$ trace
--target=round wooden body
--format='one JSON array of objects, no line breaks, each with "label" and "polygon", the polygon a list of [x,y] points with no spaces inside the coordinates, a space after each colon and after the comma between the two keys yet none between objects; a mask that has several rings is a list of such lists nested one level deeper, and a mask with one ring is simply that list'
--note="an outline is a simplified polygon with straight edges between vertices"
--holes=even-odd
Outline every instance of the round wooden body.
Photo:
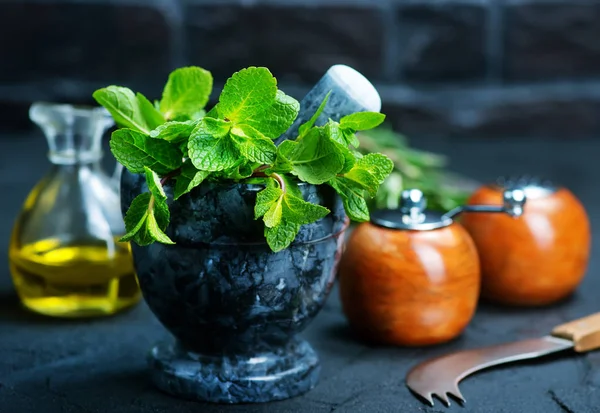
[{"label": "round wooden body", "polygon": [[351,235],[339,265],[339,285],[343,310],[353,330],[366,340],[375,343],[408,346],[432,345],[448,341],[461,334],[474,315],[480,290],[480,269],[475,246],[465,229],[456,223],[443,228],[425,231],[394,230],[362,222]]},{"label": "round wooden body", "polygon": [[[554,193],[544,197],[527,199],[522,217],[514,218],[504,214],[465,213],[460,221],[472,236],[478,250],[482,271],[482,298],[506,305],[531,306],[540,306],[553,303],[570,295],[580,283],[586,271],[590,250],[590,226],[587,214],[582,205],[571,192],[564,188],[560,188]],[[502,194],[500,190],[487,186],[481,188],[472,195],[468,204],[502,204]]]}]

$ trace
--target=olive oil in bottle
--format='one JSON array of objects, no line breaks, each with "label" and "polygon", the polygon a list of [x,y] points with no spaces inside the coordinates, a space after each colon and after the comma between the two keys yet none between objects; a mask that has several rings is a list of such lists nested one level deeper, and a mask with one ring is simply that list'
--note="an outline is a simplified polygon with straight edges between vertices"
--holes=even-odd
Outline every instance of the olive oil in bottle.
[{"label": "olive oil in bottle", "polygon": [[15,244],[11,244],[9,255],[14,284],[23,304],[28,308],[36,312],[52,316],[66,316],[71,317],[105,315],[112,314],[137,302],[140,298],[139,289],[133,267],[128,243],[116,243],[112,251],[102,245],[62,245],[57,239],[47,239],[20,247]]},{"label": "olive oil in bottle", "polygon": [[101,136],[114,123],[104,108],[84,108],[58,104],[36,103],[30,108],[30,118],[44,131],[49,147],[50,169],[29,194],[15,223],[9,248],[9,260],[13,283],[23,305],[34,312],[56,317],[91,317],[111,315],[135,304],[142,298],[134,271],[129,243],[118,242],[125,230],[121,212],[117,178],[108,176],[101,168]]}]

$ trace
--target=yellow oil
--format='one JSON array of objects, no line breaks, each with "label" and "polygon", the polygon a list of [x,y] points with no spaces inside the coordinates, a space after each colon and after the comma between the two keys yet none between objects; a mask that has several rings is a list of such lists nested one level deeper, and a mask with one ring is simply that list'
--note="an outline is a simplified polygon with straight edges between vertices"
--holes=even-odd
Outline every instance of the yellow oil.
[{"label": "yellow oil", "polygon": [[57,239],[45,239],[30,244],[18,246],[14,239],[9,248],[10,267],[14,284],[22,302],[27,308],[42,314],[58,317],[87,317],[111,315],[133,305],[139,301],[141,296],[131,257],[129,244],[116,242],[114,250],[110,251],[103,245],[66,245]]}]

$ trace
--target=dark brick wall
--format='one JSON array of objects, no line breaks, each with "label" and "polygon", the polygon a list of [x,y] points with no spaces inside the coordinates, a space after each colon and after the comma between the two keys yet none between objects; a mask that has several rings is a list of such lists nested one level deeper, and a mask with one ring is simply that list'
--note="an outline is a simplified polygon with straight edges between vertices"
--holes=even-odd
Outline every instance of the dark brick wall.
[{"label": "dark brick wall", "polygon": [[509,7],[506,14],[506,24],[512,29],[505,31],[503,39],[506,55],[504,69],[506,78],[512,80],[533,80],[589,76],[598,76],[600,72],[600,2],[588,2],[572,1],[563,3],[557,2],[528,4]]},{"label": "dark brick wall", "polygon": [[401,79],[407,82],[430,82],[479,81],[484,79],[486,74],[486,9],[480,5],[464,4],[450,2],[434,5],[425,2],[421,4],[410,4],[397,10],[398,40],[398,52],[402,57],[402,64],[394,80]]},{"label": "dark brick wall", "polygon": [[[7,83],[25,83],[31,80],[73,79],[80,81],[110,82],[114,79],[129,81],[136,79],[143,82],[153,82],[157,75],[167,75],[171,60],[170,47],[174,40],[168,22],[160,11],[154,8],[126,5],[91,3],[30,3],[22,1],[15,3],[9,2],[1,5],[0,44],[0,55],[3,63],[0,67],[0,78]],[[135,58],[129,60],[132,53]]]},{"label": "dark brick wall", "polygon": [[315,83],[327,68],[336,63],[351,65],[369,78],[378,79],[382,73],[384,32],[379,9],[325,6],[317,8],[294,5],[283,7],[271,5],[252,7],[242,7],[238,5],[206,6],[201,3],[191,4],[186,8],[186,37],[188,41],[188,60],[193,64],[207,67],[215,73],[225,77],[245,66],[254,65],[266,66],[283,82],[298,82]]},{"label": "dark brick wall", "polygon": [[285,89],[299,99],[330,65],[337,63],[350,64],[371,79],[382,93],[385,111],[399,130],[412,136],[439,134],[473,137],[507,137],[530,136],[570,138],[600,136],[600,5],[598,0],[215,0],[1,0],[0,7],[0,120],[6,128],[28,126],[26,109],[33,100],[91,103],[91,92],[108,84],[122,84],[157,98],[170,70],[185,64],[200,65],[214,72],[217,88],[232,72],[249,65],[268,66]]}]

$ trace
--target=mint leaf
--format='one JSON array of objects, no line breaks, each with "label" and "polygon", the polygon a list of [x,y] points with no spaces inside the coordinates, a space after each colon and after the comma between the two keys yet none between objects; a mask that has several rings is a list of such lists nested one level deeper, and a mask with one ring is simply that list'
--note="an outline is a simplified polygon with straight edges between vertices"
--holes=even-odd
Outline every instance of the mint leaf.
[{"label": "mint leaf", "polygon": [[137,196],[132,202],[124,218],[125,225],[128,232],[119,241],[133,241],[142,246],[148,245],[156,241],[168,244],[173,244],[173,242],[164,232],[168,224],[170,216],[167,204],[164,200],[157,200],[150,193],[146,192]]},{"label": "mint leaf", "polygon": [[167,197],[165,193],[159,177],[157,174],[147,167],[144,167],[145,175],[148,188],[153,197],[157,200],[166,201]]},{"label": "mint leaf", "polygon": [[150,137],[160,139],[174,143],[179,143],[188,139],[191,133],[197,125],[198,121],[191,120],[183,122],[174,121],[166,122],[150,132]]},{"label": "mint leaf", "polygon": [[300,225],[283,219],[280,224],[271,228],[265,226],[265,237],[269,246],[273,252],[278,252],[288,247],[292,243],[300,229]]},{"label": "mint leaf", "polygon": [[234,166],[240,157],[240,153],[235,144],[230,137],[229,134],[231,127],[231,123],[223,120],[205,117],[200,121],[195,129],[191,133],[188,144],[189,156],[193,164],[197,169],[207,171],[220,171]]},{"label": "mint leaf", "polygon": [[117,161],[127,168],[131,173],[144,173],[144,167],[148,167],[159,174],[166,174],[178,168],[182,163],[182,153],[178,148],[165,141],[150,138],[142,133],[129,129],[119,129],[113,132],[109,144],[110,148]]},{"label": "mint leaf", "polygon": [[344,156],[344,167],[337,173],[343,174],[351,170],[355,163],[356,158],[352,151],[349,150],[347,146],[348,145],[339,124],[330,119],[324,126],[320,128],[325,136],[336,143],[337,150]]},{"label": "mint leaf", "polygon": [[380,125],[385,119],[385,115],[381,113],[377,112],[358,112],[345,116],[340,119],[340,124],[343,129],[350,129],[354,131],[354,132],[372,129]]},{"label": "mint leaf", "polygon": [[318,108],[310,119],[299,127],[299,134],[298,138],[305,136],[308,132],[314,125],[316,121],[323,111],[327,103],[331,93],[331,91],[329,91],[323,100]]},{"label": "mint leaf", "polygon": [[375,196],[378,190],[379,184],[375,176],[367,170],[363,169],[358,166],[356,166],[347,173],[342,177],[337,178],[338,182],[345,182],[346,185],[351,186],[362,189],[367,191],[371,197]]},{"label": "mint leaf", "polygon": [[[133,240],[141,229],[145,222],[147,215],[148,206],[152,197],[150,193],[146,192],[135,197],[129,207],[124,217],[124,221],[127,233],[119,240],[124,242]],[[146,243],[142,243],[139,245],[146,245],[151,242]]]},{"label": "mint leaf", "polygon": [[256,164],[252,164],[246,163],[237,167],[237,173],[236,173],[234,178],[232,179],[242,179],[250,177],[253,174],[254,170],[257,166]]},{"label": "mint leaf", "polygon": [[358,222],[364,222],[370,220],[370,216],[368,206],[364,198],[354,192],[350,192],[346,197],[342,197],[343,204],[346,211],[351,219]]},{"label": "mint leaf", "polygon": [[260,112],[249,118],[244,119],[243,123],[248,124],[260,132],[265,136],[273,140],[277,138],[287,130],[295,120],[298,114],[300,107],[300,103],[280,90],[277,91],[274,103],[264,111]]},{"label": "mint leaf", "polygon": [[384,181],[394,168],[394,164],[389,158],[382,154],[376,153],[369,153],[361,158],[357,163],[359,167],[368,171],[374,175],[380,185]]},{"label": "mint leaf", "polygon": [[220,96],[218,106],[218,112],[221,117],[237,123],[260,113],[266,110],[274,103],[277,91],[277,84],[276,80],[268,69],[260,67],[249,67],[233,74],[227,81]]},{"label": "mint leaf", "polygon": [[391,171],[393,169],[393,165],[389,159],[382,155],[378,154],[369,154],[377,156],[372,157],[366,156],[358,160],[352,168],[342,176],[338,176],[336,180],[349,186],[362,189],[367,191],[372,198],[378,193],[379,186]]},{"label": "mint leaf", "polygon": [[347,145],[350,145],[356,148],[360,145],[360,142],[356,135],[354,131],[349,129],[341,129],[341,132],[344,139]]},{"label": "mint leaf", "polygon": [[321,128],[324,134],[330,139],[342,145],[348,145],[342,133],[339,123],[329,119],[327,123]]},{"label": "mint leaf", "polygon": [[339,144],[336,145],[338,145],[338,149],[344,156],[344,165],[338,174],[344,174],[350,171],[355,166],[357,158],[354,152],[350,151],[347,147]]},{"label": "mint leaf", "polygon": [[211,73],[199,67],[191,66],[177,69],[170,74],[167,82],[163,91],[160,107],[161,112],[165,115],[165,118],[169,120],[181,117],[185,117],[193,119],[197,118],[197,113],[201,111],[208,101],[213,85],[213,79]]},{"label": "mint leaf", "polygon": [[283,198],[283,211],[286,219],[301,225],[315,222],[324,217],[330,212],[329,209],[319,205],[313,204],[304,200],[303,198],[295,196],[286,192]]},{"label": "mint leaf", "polygon": [[195,168],[191,161],[183,163],[180,174],[175,178],[176,181],[174,191],[174,200],[176,200],[181,196],[189,192],[196,187],[202,183],[210,174],[210,172],[204,171],[199,170]]},{"label": "mint leaf", "polygon": [[251,176],[256,166],[256,163],[248,163],[244,161],[239,161],[232,167],[222,171],[218,173],[221,178],[232,180],[239,180],[247,178]]},{"label": "mint leaf", "polygon": [[270,247],[275,251],[285,248],[293,241],[301,225],[314,222],[324,217],[330,212],[327,208],[313,204],[304,200],[294,184],[288,185],[286,181],[285,190],[283,190],[279,187],[272,186],[273,180],[271,180],[265,189],[258,193],[255,208],[255,219],[262,217],[265,224],[265,236]]},{"label": "mint leaf", "polygon": [[367,221],[369,218],[369,211],[365,199],[365,190],[372,198],[377,194],[379,187],[391,172],[394,166],[391,160],[381,154],[371,153],[356,160],[355,164],[350,171],[334,178],[329,183],[342,198],[346,212],[350,218],[356,221]]},{"label": "mint leaf", "polygon": [[342,199],[345,210],[350,219],[359,222],[369,221],[370,217],[369,210],[364,197],[363,190],[354,186],[351,181],[337,178],[329,182],[329,183],[336,191]]},{"label": "mint leaf", "polygon": [[269,165],[275,163],[276,153],[276,148],[272,141],[290,127],[297,115],[299,108],[298,102],[277,89],[276,80],[266,68],[249,67],[234,74],[227,82],[221,94],[219,102],[205,117],[220,118],[232,125],[231,138],[244,158],[250,161]]},{"label": "mint leaf", "polygon": [[[271,167],[265,170],[265,174],[270,174],[274,172],[279,173],[287,173],[292,171],[293,167],[290,161],[282,154],[281,149],[281,145],[280,145],[277,152],[275,161]],[[282,144],[286,142],[287,141],[283,141]],[[285,145],[284,148],[285,151]]]},{"label": "mint leaf", "polygon": [[297,197],[302,198],[303,196],[301,191],[298,185],[298,181],[295,177],[287,175],[280,175],[283,180],[285,184],[286,190],[286,192]]},{"label": "mint leaf", "polygon": [[[299,225],[308,224],[317,221],[325,216],[330,212],[327,208],[308,202],[301,198],[276,188],[268,188],[261,192],[268,191],[265,197],[267,200],[261,200],[263,204],[261,207],[264,207],[266,202],[270,202],[270,207],[264,214],[263,220],[266,226],[270,228],[280,224],[282,217],[289,221]],[[255,214],[262,212],[262,209],[255,210]],[[276,200],[274,197],[276,192],[280,192]]]},{"label": "mint leaf", "polygon": [[339,123],[329,119],[327,123],[322,127],[327,136],[331,139],[343,146],[347,146],[351,145],[355,147],[359,147],[359,141],[355,134],[353,130],[346,128],[342,128]]},{"label": "mint leaf", "polygon": [[355,133],[360,130],[365,130],[374,128],[381,124],[386,116],[378,112],[360,112],[352,114],[346,116],[341,119],[339,124],[341,132],[341,135],[346,144],[357,148],[360,143]]},{"label": "mint leaf", "polygon": [[266,227],[271,228],[276,226],[280,224],[282,218],[283,210],[283,191],[282,195],[278,197],[276,201],[272,203],[270,207],[264,215],[263,220]]},{"label": "mint leaf", "polygon": [[158,111],[155,108],[149,100],[145,96],[140,93],[136,93],[136,98],[141,114],[146,122],[146,123],[150,129],[153,129],[164,123],[165,121],[162,114]]},{"label": "mint leaf", "polygon": [[251,126],[246,124],[241,124],[230,129],[232,134],[243,157],[251,161],[269,165],[275,162],[276,156],[277,148],[273,142]]},{"label": "mint leaf", "polygon": [[265,215],[272,205],[278,201],[282,194],[281,188],[273,187],[268,187],[260,191],[257,195],[256,202],[254,210],[255,214],[255,220]]},{"label": "mint leaf", "polygon": [[155,200],[154,204],[152,207],[152,211],[157,223],[158,228],[162,231],[165,231],[169,223],[170,214],[166,200]]},{"label": "mint leaf", "polygon": [[154,213],[149,213],[147,219],[146,226],[146,230],[151,238],[159,242],[166,244],[175,244],[161,229],[158,223]]},{"label": "mint leaf", "polygon": [[345,157],[340,151],[336,143],[323,134],[319,128],[313,128],[303,137],[295,141],[286,140],[279,145],[277,153],[291,164],[291,173],[297,176],[301,180],[313,184],[321,184],[333,178],[344,167],[345,161]]},{"label": "mint leaf", "polygon": [[94,99],[101,105],[106,108],[111,115],[118,126],[132,129],[147,135],[154,127],[150,127],[143,114],[138,100],[133,92],[128,88],[116,86],[108,86],[108,87],[96,90],[93,94]]}]

